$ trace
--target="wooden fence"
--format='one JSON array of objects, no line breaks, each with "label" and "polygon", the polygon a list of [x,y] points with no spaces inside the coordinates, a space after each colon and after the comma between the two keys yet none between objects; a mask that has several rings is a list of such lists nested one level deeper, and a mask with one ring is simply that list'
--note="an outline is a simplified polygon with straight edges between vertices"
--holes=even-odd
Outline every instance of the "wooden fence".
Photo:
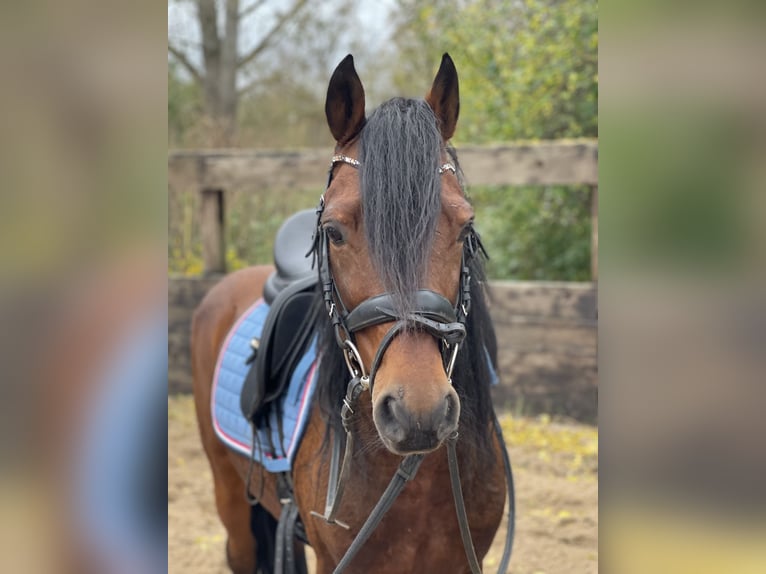
[{"label": "wooden fence", "polygon": [[[296,188],[301,189],[316,188],[324,179],[332,149],[312,149],[298,151],[228,150],[211,150],[170,151],[168,165],[169,186],[197,189],[201,196],[201,215],[200,220],[205,274],[224,273],[226,248],[224,237],[226,190],[237,189],[259,190]],[[578,140],[574,141],[552,141],[530,144],[520,144],[486,147],[471,146],[459,148],[460,163],[470,185],[574,185],[585,184],[591,186],[592,238],[592,278],[597,279],[597,186],[598,178],[597,161],[598,149],[596,140]]]},{"label": "wooden fence", "polygon": [[[524,413],[548,412],[567,415],[584,421],[595,422],[597,411],[597,344],[598,198],[597,142],[592,140],[565,142],[548,142],[490,147],[460,147],[459,154],[462,168],[470,185],[587,185],[591,186],[592,242],[592,283],[491,282],[494,295],[492,314],[500,343],[499,354],[501,384],[494,391],[495,401]],[[201,196],[201,228],[205,276],[198,278],[171,278],[169,288],[169,391],[190,391],[189,333],[192,310],[225,270],[225,191],[235,189],[263,190],[316,188],[324,177],[332,149],[295,151],[170,151],[168,163],[169,186],[197,190]]]}]

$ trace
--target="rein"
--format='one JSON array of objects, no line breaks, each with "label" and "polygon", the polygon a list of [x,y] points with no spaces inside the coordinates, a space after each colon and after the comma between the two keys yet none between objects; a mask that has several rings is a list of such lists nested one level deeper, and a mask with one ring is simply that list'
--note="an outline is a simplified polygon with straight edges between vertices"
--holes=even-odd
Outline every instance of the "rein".
[{"label": "rein", "polygon": [[[317,208],[317,223],[310,252],[317,263],[326,311],[332,323],[336,341],[343,354],[351,378],[341,410],[341,419],[346,436],[343,444],[334,436],[329,479],[324,513],[311,511],[311,515],[346,529],[348,525],[337,519],[336,515],[349,475],[354,444],[350,421],[361,393],[371,390],[386,351],[397,336],[409,327],[425,331],[441,341],[445,371],[451,384],[457,354],[466,334],[465,323],[471,308],[469,261],[481,252],[487,255],[478,235],[472,228],[463,245],[460,286],[455,305],[439,294],[422,288],[415,293],[415,310],[403,316],[395,312],[391,293],[386,293],[369,298],[349,312],[345,306],[335,284],[330,267],[328,239],[321,223],[325,202],[323,194]],[[385,491],[334,571],[339,574],[346,568],[378,525],[408,481],[414,478],[425,455],[414,454],[404,457]],[[472,574],[480,574],[481,570],[471,537],[459,474],[456,446],[458,432],[446,441],[451,484],[461,536]],[[506,572],[512,548],[514,492],[510,463],[499,423],[493,412],[493,427],[501,448],[509,497],[509,519],[505,546],[499,572]],[[354,334],[371,326],[394,322],[383,339],[367,372],[354,341]],[[332,157],[327,184],[328,189],[332,179],[334,165],[344,163],[358,169],[361,165],[358,160],[338,153]],[[456,172],[455,166],[447,161],[438,168],[438,173]]]}]

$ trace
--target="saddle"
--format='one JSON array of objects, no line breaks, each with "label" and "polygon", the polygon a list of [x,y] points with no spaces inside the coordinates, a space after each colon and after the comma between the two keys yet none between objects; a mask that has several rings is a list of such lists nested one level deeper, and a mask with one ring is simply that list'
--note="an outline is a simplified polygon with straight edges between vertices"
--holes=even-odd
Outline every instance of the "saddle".
[{"label": "saddle", "polygon": [[278,399],[289,382],[291,374],[311,343],[316,310],[313,305],[318,278],[316,270],[312,268],[312,259],[306,256],[312,245],[313,233],[316,227],[316,210],[308,209],[294,214],[283,223],[275,237],[274,250],[275,271],[268,278],[264,288],[263,298],[270,307],[260,339],[252,339],[254,353],[249,360],[252,365],[243,385],[240,401],[241,412],[258,428],[264,428],[273,402]]}]

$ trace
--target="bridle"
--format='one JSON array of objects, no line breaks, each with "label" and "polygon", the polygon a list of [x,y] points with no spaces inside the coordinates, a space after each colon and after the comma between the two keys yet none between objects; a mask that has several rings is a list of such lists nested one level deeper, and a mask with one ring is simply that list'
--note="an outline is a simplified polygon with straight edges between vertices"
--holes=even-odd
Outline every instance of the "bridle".
[{"label": "bridle", "polygon": [[[360,303],[352,311],[348,310],[335,284],[330,267],[328,237],[322,227],[321,219],[325,206],[324,194],[317,208],[317,221],[312,249],[317,262],[325,307],[333,326],[336,342],[342,351],[352,378],[358,377],[365,390],[372,387],[385,352],[397,335],[409,328],[427,332],[442,342],[446,373],[450,380],[459,347],[466,334],[465,324],[471,306],[469,262],[480,252],[486,253],[477,232],[472,228],[464,240],[461,267],[460,287],[456,303],[452,303],[441,295],[431,290],[421,289],[414,294],[415,310],[404,316],[395,313],[392,295],[388,293],[374,296]],[[353,339],[356,333],[369,327],[394,321],[394,324],[383,338],[368,373]],[[341,154],[333,156],[328,178],[327,188],[331,184],[334,165],[344,163],[357,168],[362,164],[357,160]],[[456,172],[455,166],[447,161],[437,169],[439,174],[449,171]]]},{"label": "bridle", "polygon": [[[342,352],[351,378],[341,410],[341,419],[346,436],[343,447],[339,438],[334,439],[325,509],[323,514],[314,511],[310,514],[347,529],[347,525],[335,518],[349,473],[354,440],[349,423],[358,399],[364,391],[371,390],[385,353],[397,336],[409,329],[426,332],[440,341],[445,372],[450,383],[459,349],[466,335],[466,322],[471,309],[471,283],[470,262],[480,254],[486,254],[479,235],[471,226],[464,240],[461,261],[460,283],[456,302],[452,303],[442,295],[427,289],[418,289],[414,295],[414,309],[405,315],[398,313],[391,293],[384,293],[368,298],[349,311],[336,286],[330,265],[329,239],[321,221],[325,206],[325,195],[321,196],[317,209],[317,220],[311,251],[318,269],[325,308],[332,324],[336,342]],[[335,570],[341,573],[372,533],[407,482],[413,479],[425,455],[413,454],[404,458],[392,480]],[[455,445],[458,436],[456,431],[447,441],[450,476],[461,535],[472,572],[477,574],[481,572],[472,542],[460,483]],[[355,343],[355,334],[369,327],[394,322],[381,341],[368,372]],[[362,164],[357,160],[342,154],[332,156],[326,188],[330,187],[335,166],[340,162],[358,169]],[[510,465],[496,416],[494,421],[503,451],[510,496],[514,497]],[[501,565],[501,572],[505,572],[509,559],[513,533],[510,519],[506,548]],[[446,162],[437,168],[440,175],[448,171],[457,174],[454,163]]]}]

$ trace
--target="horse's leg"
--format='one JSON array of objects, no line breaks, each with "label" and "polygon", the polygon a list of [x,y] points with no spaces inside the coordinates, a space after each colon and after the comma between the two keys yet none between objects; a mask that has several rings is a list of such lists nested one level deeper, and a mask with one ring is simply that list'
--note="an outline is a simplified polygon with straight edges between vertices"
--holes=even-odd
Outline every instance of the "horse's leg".
[{"label": "horse's leg", "polygon": [[244,483],[230,458],[226,447],[218,441],[213,429],[210,410],[210,388],[201,390],[197,380],[198,369],[195,369],[195,402],[201,439],[213,476],[215,501],[218,514],[227,532],[226,556],[230,569],[237,574],[253,574],[256,570],[256,544],[250,528],[250,506],[244,496]]},{"label": "horse's leg", "polygon": [[[227,333],[236,319],[254,300],[262,290],[263,284],[271,271],[270,267],[254,267],[231,274],[210,290],[194,314],[191,337],[192,375],[196,411],[201,440],[212,470],[217,511],[228,535],[226,550],[228,563],[234,573],[255,573],[257,565],[257,544],[251,528],[251,507],[245,497],[244,477],[247,467],[247,460],[232,453],[216,438],[213,427],[210,407],[213,375],[219,350]],[[264,485],[259,484],[261,474],[256,467],[251,492],[264,494],[263,505],[273,515],[278,516],[280,508],[274,478],[266,472]]]},{"label": "horse's leg", "polygon": [[217,440],[213,427],[210,407],[211,387],[217,354],[226,333],[236,317],[237,309],[227,301],[226,293],[218,294],[223,288],[213,289],[203,301],[194,314],[191,339],[193,387],[198,426],[202,444],[212,471],[217,512],[228,534],[226,549],[227,562],[234,573],[251,574],[256,571],[256,544],[250,528],[250,506],[244,496],[244,484],[225,446]]},{"label": "horse's leg", "polygon": [[214,453],[215,463],[211,457],[211,467],[213,472],[216,508],[222,523],[227,530],[226,554],[228,565],[234,574],[252,574],[256,572],[256,554],[257,550],[256,541],[251,530],[251,508],[244,496],[244,484],[234,467],[228,459],[228,452]]},{"label": "horse's leg", "polygon": [[[249,463],[244,459],[230,452],[213,436],[211,442],[205,441],[207,454],[210,461],[213,476],[216,506],[219,517],[227,532],[226,554],[229,567],[236,574],[251,574],[256,572],[259,556],[265,562],[270,563],[264,571],[268,571],[273,565],[273,547],[276,534],[276,520],[269,517],[278,518],[279,506],[277,499],[275,476],[269,473],[261,473],[259,465],[255,466],[249,492],[262,497],[262,504],[252,508],[245,496],[245,483],[241,475],[243,466]],[[254,531],[264,538],[259,540],[254,537]],[[259,552],[259,542],[264,544],[263,552]]]}]

